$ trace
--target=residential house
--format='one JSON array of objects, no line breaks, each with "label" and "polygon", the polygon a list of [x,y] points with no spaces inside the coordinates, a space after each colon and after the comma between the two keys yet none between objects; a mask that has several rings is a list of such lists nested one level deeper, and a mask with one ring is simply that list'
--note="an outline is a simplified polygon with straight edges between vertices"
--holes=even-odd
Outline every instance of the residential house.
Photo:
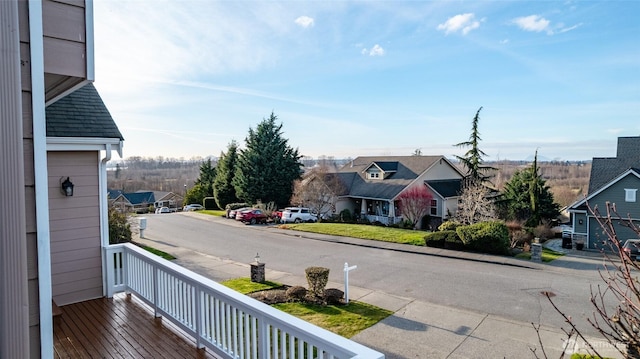
[{"label": "residential house", "polygon": [[[601,216],[606,215],[606,207],[607,203],[615,204],[617,212],[622,218],[630,218],[638,227],[640,223],[640,198],[638,198],[638,190],[640,186],[640,137],[619,137],[617,144],[617,152],[616,157],[608,158],[593,158],[588,191],[586,197],[569,206],[568,211],[571,216],[572,231],[574,240],[582,240],[587,248],[594,249],[602,248],[603,241],[607,240],[593,210],[597,207]],[[637,234],[630,228],[615,220],[614,225],[619,240],[625,240],[631,238],[639,238]]]},{"label": "residential house", "polygon": [[431,194],[432,198],[428,216],[429,220],[425,225],[436,227],[445,220],[449,219],[456,213],[461,185],[464,175],[456,166],[443,156],[365,156],[356,158],[341,168],[338,173],[345,187],[345,191],[340,195],[336,205],[336,212],[340,213],[344,208],[372,222],[379,222],[385,224],[394,224],[402,221],[402,216],[399,210],[399,197],[407,190],[420,186],[425,187]]},{"label": "residential house", "polygon": [[151,205],[155,208],[166,207],[170,208],[173,212],[177,211],[183,201],[183,197],[172,192],[158,191],[149,191],[141,190],[134,192],[125,192],[118,190],[108,190],[109,204],[119,210],[123,213],[128,212],[147,213]]}]

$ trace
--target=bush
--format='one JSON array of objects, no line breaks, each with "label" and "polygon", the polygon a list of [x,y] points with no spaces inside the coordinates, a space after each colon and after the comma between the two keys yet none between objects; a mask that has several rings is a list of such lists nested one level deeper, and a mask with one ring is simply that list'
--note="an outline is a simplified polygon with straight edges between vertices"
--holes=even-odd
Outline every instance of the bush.
[{"label": "bush", "polygon": [[292,286],[286,290],[286,294],[288,301],[292,301],[297,302],[303,301],[307,294],[307,289],[301,286]]},{"label": "bush", "polygon": [[205,197],[203,200],[203,205],[206,210],[214,210],[218,208],[217,204],[214,197]]},{"label": "bush", "polygon": [[353,219],[353,217],[350,210],[348,209],[344,209],[340,212],[339,216],[341,221],[344,222],[351,222]]},{"label": "bush", "polygon": [[[466,250],[465,245],[461,239],[456,235],[451,235],[445,238],[444,245],[445,249],[462,251]],[[452,232],[455,234],[455,231],[450,231]]]},{"label": "bush", "polygon": [[342,304],[342,300],[344,296],[344,292],[342,290],[334,288],[330,288],[325,290],[324,289],[323,298],[325,302],[326,303],[331,305],[334,304]]},{"label": "bush", "polygon": [[439,248],[445,248],[445,241],[451,237],[459,239],[455,231],[451,230],[445,230],[447,231],[442,231],[429,233],[424,237],[426,246],[430,247]]},{"label": "bush", "polygon": [[532,231],[534,236],[543,240],[554,238],[555,234],[549,226],[544,224],[541,224],[535,227],[534,227]]},{"label": "bush", "polygon": [[494,221],[490,222],[483,222],[471,225],[457,227],[456,232],[464,244],[466,249],[477,252],[495,254],[507,254],[509,246],[509,233],[506,225],[503,222]]},{"label": "bush", "polygon": [[132,236],[130,226],[128,219],[126,214],[120,212],[116,209],[111,206],[108,210],[109,240],[109,244],[114,244],[130,242]]},{"label": "bush", "polygon": [[461,226],[461,224],[455,221],[446,221],[442,223],[438,228],[439,231],[455,231],[457,227]]},{"label": "bush", "polygon": [[310,294],[316,297],[322,297],[324,293],[324,289],[328,281],[329,273],[329,268],[319,267],[309,267],[305,269],[307,281],[309,286],[309,290]]}]

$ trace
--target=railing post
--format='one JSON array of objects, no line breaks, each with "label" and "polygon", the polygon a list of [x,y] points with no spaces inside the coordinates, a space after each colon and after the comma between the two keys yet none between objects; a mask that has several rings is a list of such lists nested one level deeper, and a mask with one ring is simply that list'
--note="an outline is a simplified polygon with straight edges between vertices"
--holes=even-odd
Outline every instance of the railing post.
[{"label": "railing post", "polygon": [[270,346],[268,325],[262,315],[258,319],[259,332],[258,339],[258,349],[257,353],[259,359],[265,359],[269,358],[270,350]]},{"label": "railing post", "polygon": [[158,296],[159,292],[158,285],[159,280],[158,275],[159,277],[159,271],[157,266],[155,262],[152,265],[152,270],[153,278],[152,283],[153,301],[154,316],[157,318],[162,316],[158,313]]},{"label": "railing post", "polygon": [[202,340],[204,334],[203,321],[203,313],[204,297],[202,289],[200,285],[195,286],[195,295],[194,302],[195,300],[196,320],[196,340],[197,348],[200,349],[204,347]]}]

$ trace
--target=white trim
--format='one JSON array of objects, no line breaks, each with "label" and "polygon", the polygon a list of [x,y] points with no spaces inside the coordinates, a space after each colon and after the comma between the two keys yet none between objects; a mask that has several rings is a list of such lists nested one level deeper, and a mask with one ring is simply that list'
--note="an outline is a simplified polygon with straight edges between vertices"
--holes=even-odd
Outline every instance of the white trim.
[{"label": "white trim", "polygon": [[[107,248],[109,244],[108,204],[107,177],[107,173],[106,169],[107,163],[111,158],[111,145],[107,144],[105,148],[105,157],[100,159],[98,168],[99,186],[100,227],[101,237],[101,244],[102,248]],[[108,269],[107,264],[106,251],[102,250],[103,256],[102,265],[103,287],[103,295],[107,295],[108,280],[107,273]],[[101,157],[101,151],[97,154]]]},{"label": "white trim", "polygon": [[85,0],[85,36],[86,58],[86,74],[87,80],[93,82],[95,79],[95,72],[94,39],[94,28],[93,5],[93,0]]},{"label": "white trim", "polygon": [[97,138],[75,137],[47,137],[47,151],[75,151],[100,150],[112,149],[114,146],[118,153],[120,158],[122,158],[123,141],[117,138]]},{"label": "white trim", "polygon": [[53,332],[52,299],[51,257],[50,240],[47,163],[46,138],[45,82],[44,77],[43,19],[42,2],[38,0],[29,0],[29,17],[31,78],[33,133],[34,169],[37,240],[38,283],[40,343],[40,358],[53,358]]}]

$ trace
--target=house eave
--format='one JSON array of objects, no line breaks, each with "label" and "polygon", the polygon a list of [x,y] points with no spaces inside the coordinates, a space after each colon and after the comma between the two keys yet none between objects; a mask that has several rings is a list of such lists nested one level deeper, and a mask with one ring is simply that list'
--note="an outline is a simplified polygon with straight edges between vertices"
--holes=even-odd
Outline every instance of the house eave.
[{"label": "house eave", "polygon": [[81,151],[94,150],[98,151],[103,150],[107,150],[109,147],[116,150],[121,158],[122,158],[123,141],[118,138],[96,138],[74,137],[47,137],[47,151]]},{"label": "house eave", "polygon": [[604,185],[597,190],[589,194],[584,198],[580,200],[569,206],[568,211],[570,212],[574,211],[575,208],[585,204],[591,199],[597,195],[601,193],[623,178],[630,174],[632,174],[639,178],[640,178],[640,174],[633,169],[629,169],[624,172],[613,179],[609,182]]}]

